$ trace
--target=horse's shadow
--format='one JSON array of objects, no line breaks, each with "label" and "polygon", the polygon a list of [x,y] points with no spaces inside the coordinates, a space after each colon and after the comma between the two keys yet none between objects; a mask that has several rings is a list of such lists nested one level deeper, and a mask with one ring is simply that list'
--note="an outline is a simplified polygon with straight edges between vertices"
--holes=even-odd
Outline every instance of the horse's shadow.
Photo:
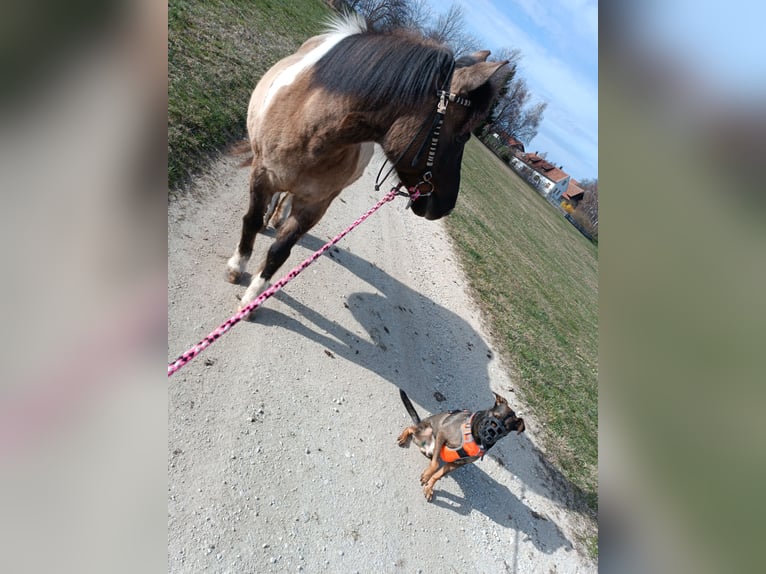
[{"label": "horse's shadow", "polygon": [[[253,319],[257,324],[272,325],[291,330],[315,342],[334,354],[368,369],[402,389],[431,413],[459,407],[469,409],[487,408],[492,400],[488,367],[492,352],[475,329],[462,318],[396,279],[373,264],[347,250],[335,247],[324,255],[373,287],[378,293],[353,293],[347,297],[345,305],[368,335],[360,337],[282,290],[273,297],[291,308],[300,316],[300,320],[267,306],[258,310]],[[435,503],[465,515],[474,508],[500,525],[524,530],[542,551],[552,552],[556,547],[572,547],[551,518],[539,518],[511,492],[473,464],[448,475],[461,486],[466,498],[459,499],[437,488]],[[503,465],[508,459],[510,468],[526,487],[576,511],[585,512],[582,493],[547,462],[541,452],[523,435],[514,436],[515,447],[499,443],[489,455]],[[312,251],[319,249],[324,243],[318,238],[307,233],[298,244]],[[426,342],[427,352],[420,352],[421,346],[410,343],[413,339]],[[454,379],[460,384],[443,384]],[[481,482],[481,489],[474,486],[476,482]],[[386,321],[393,314],[395,319]]]},{"label": "horse's shadow", "polygon": [[530,510],[521,500],[505,486],[495,480],[475,465],[468,465],[450,475],[461,489],[463,496],[457,496],[444,490],[436,489],[432,501],[433,505],[449,509],[461,515],[467,516],[474,510],[483,514],[501,526],[525,533],[529,539],[543,552],[550,553],[561,547],[572,551],[573,545],[564,535],[559,527],[551,518]]}]

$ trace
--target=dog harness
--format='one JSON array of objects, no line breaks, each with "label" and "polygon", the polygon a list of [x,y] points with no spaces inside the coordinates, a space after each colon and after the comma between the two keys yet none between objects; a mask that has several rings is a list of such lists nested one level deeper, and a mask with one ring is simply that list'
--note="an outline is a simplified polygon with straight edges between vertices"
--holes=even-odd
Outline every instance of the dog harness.
[{"label": "dog harness", "polygon": [[448,463],[471,457],[483,456],[485,451],[475,440],[471,431],[471,425],[474,415],[472,415],[469,419],[461,425],[462,435],[462,443],[460,447],[456,449],[451,448],[444,444],[440,452],[440,457],[443,461]]}]

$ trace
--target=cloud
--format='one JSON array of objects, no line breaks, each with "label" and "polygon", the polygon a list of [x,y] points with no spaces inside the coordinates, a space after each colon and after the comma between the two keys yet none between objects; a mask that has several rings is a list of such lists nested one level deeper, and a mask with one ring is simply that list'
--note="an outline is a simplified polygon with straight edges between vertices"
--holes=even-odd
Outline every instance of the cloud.
[{"label": "cloud", "polygon": [[597,45],[595,33],[598,23],[595,3],[588,0],[560,0],[555,4],[542,6],[523,0],[517,3],[536,25],[546,28],[544,34],[566,39],[552,41],[549,48],[541,42],[542,38],[532,36],[530,32],[521,28],[505,13],[489,0],[473,0],[470,4],[464,3],[466,24],[472,31],[490,44],[489,48],[516,47],[522,50],[523,57],[519,67],[519,74],[525,78],[535,98],[548,102],[548,107],[538,135],[530,145],[549,152],[551,160],[573,170],[578,166],[578,177],[593,177],[597,176],[598,104],[597,73],[594,69],[590,74],[564,59],[569,53],[560,47],[567,42],[581,42],[586,50],[592,50],[594,60]]}]

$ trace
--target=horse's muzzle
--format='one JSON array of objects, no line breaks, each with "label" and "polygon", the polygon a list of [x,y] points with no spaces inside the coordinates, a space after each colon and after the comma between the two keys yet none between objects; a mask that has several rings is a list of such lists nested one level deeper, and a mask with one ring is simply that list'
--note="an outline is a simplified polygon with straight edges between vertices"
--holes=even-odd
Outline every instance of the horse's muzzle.
[{"label": "horse's muzzle", "polygon": [[411,207],[413,213],[418,216],[423,217],[428,220],[436,220],[450,214],[454,208],[454,204],[448,207],[443,206],[436,195],[431,195],[426,197],[422,197],[412,202]]}]

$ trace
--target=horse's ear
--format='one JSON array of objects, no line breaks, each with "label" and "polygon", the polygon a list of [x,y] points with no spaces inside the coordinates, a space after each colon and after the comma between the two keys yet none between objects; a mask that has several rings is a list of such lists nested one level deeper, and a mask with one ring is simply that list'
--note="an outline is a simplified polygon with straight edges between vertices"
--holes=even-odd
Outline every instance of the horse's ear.
[{"label": "horse's ear", "polygon": [[480,87],[492,78],[496,73],[507,65],[510,62],[507,60],[499,62],[489,62],[483,61],[465,68],[460,68],[455,71],[456,80],[459,79],[459,82],[454,82],[457,84],[452,90],[464,93],[468,93]]},{"label": "horse's ear", "polygon": [[474,59],[478,62],[485,62],[491,53],[489,50],[480,50],[482,51],[478,51],[471,54],[470,57]]}]

